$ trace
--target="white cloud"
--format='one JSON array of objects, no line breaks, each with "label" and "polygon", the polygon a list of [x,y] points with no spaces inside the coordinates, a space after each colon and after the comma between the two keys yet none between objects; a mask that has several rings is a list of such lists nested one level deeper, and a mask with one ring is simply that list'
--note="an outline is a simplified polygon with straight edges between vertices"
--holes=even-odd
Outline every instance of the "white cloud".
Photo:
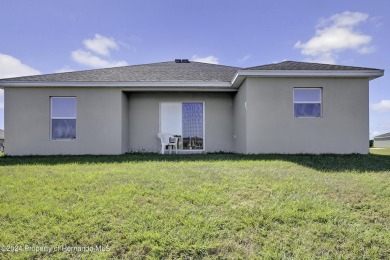
[{"label": "white cloud", "polygon": [[357,53],[363,54],[367,54],[371,53],[375,51],[375,48],[371,46],[366,46],[368,47],[363,47],[357,50],[359,52]]},{"label": "white cloud", "polygon": [[90,52],[82,50],[79,49],[72,52],[71,55],[73,60],[83,65],[85,65],[94,68],[100,68],[113,67],[124,66],[128,65],[126,61],[112,61],[106,60],[94,55]]},{"label": "white cloud", "polygon": [[[41,73],[37,70],[25,64],[24,64],[18,59],[9,55],[4,54],[0,53],[0,78],[7,78],[23,76],[36,75]],[[0,91],[0,109],[4,109],[4,92],[1,88]]]},{"label": "white cloud", "polygon": [[370,17],[370,19],[369,19],[372,24],[374,24],[375,27],[378,28],[383,26],[384,25],[383,20],[384,20],[382,16],[373,16],[375,17]]},{"label": "white cloud", "polygon": [[301,54],[307,56],[308,60],[329,63],[335,63],[337,59],[337,54],[345,50],[354,50],[361,54],[371,53],[375,49],[369,45],[372,41],[372,37],[361,33],[356,30],[356,26],[368,19],[369,15],[364,13],[346,11],[342,13],[333,15],[329,18],[320,20],[319,24],[316,26],[317,30],[314,36],[306,42],[299,41],[293,46],[296,48],[301,49]]},{"label": "white cloud", "polygon": [[272,63],[275,64],[280,63],[286,61],[287,61],[287,59],[284,59],[280,60],[273,60]]},{"label": "white cloud", "polygon": [[301,48],[302,54],[312,56],[316,56],[329,53],[336,51],[347,49],[353,49],[358,50],[361,48],[367,48],[366,44],[370,43],[372,37],[367,35],[362,35],[352,31],[350,28],[336,27],[331,27],[316,31],[316,36],[311,39],[305,43],[297,42],[294,47]]},{"label": "white cloud", "polygon": [[205,63],[218,64],[219,64],[219,58],[216,57],[211,55],[206,57],[198,57],[197,55],[193,55],[193,57],[191,59],[192,61]]},{"label": "white cloud", "polygon": [[24,76],[40,74],[40,71],[37,70],[27,65],[22,63],[21,61],[9,55],[3,54],[0,53],[0,78],[6,78]]},{"label": "white cloud", "polygon": [[338,57],[338,55],[334,53],[324,53],[324,54],[313,57],[306,59],[306,61],[311,62],[323,63],[328,64],[335,64]]},{"label": "white cloud", "polygon": [[251,54],[250,56],[249,54],[244,56],[237,61],[240,63],[242,63],[250,59],[251,58]]},{"label": "white cloud", "polygon": [[378,103],[374,104],[371,105],[371,107],[373,111],[382,112],[390,112],[390,100],[382,100]]},{"label": "white cloud", "polygon": [[[129,64],[125,61],[115,61],[106,57],[111,55],[110,54],[111,49],[119,50],[118,44],[117,44],[114,39],[103,36],[99,34],[95,34],[95,37],[92,39],[87,39],[83,41],[83,43],[87,50],[79,49],[71,52],[71,56],[74,61],[80,64],[88,66],[92,68],[105,68],[110,67],[125,66]],[[105,56],[103,58],[99,56]]]},{"label": "white cloud", "polygon": [[390,132],[390,120],[382,120],[381,122],[374,125],[370,131],[370,139],[371,139],[376,136],[382,134]]},{"label": "white cloud", "polygon": [[321,18],[319,24],[316,26],[319,27],[335,26],[344,27],[351,27],[356,25],[362,22],[367,20],[369,16],[368,14],[357,12],[353,12],[345,11],[345,12],[338,14],[336,14],[328,18]]},{"label": "white cloud", "polygon": [[65,66],[55,71],[54,73],[58,73],[71,72],[75,70],[73,70],[68,66]]},{"label": "white cloud", "polygon": [[382,134],[381,133],[380,131],[372,131],[374,132],[370,132],[369,135],[370,135],[369,139],[371,140],[378,135]]},{"label": "white cloud", "polygon": [[105,56],[109,56],[110,54],[110,49],[118,49],[118,45],[114,39],[103,36],[99,34],[95,34],[95,37],[92,39],[87,39],[83,41],[84,46],[88,49],[100,55]]}]

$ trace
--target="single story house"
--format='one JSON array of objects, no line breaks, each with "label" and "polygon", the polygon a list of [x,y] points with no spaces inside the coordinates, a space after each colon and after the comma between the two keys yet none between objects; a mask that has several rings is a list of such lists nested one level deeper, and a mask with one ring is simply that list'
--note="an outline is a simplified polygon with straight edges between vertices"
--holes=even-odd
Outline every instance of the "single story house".
[{"label": "single story house", "polygon": [[390,132],[388,133],[387,133],[374,137],[374,145],[372,145],[376,148],[384,148],[389,147],[390,149]]},{"label": "single story house", "polygon": [[174,61],[101,69],[11,78],[0,80],[0,87],[4,89],[5,129],[7,135],[5,153],[9,155],[94,154],[120,154],[128,152],[160,152],[161,146],[157,134],[161,132],[174,134],[182,138],[181,152],[230,152],[247,154],[268,153],[369,153],[369,81],[382,76],[385,72],[379,69],[289,61],[246,68],[240,68],[178,59]]},{"label": "single story house", "polygon": [[4,130],[2,129],[0,129],[0,151],[4,151]]}]

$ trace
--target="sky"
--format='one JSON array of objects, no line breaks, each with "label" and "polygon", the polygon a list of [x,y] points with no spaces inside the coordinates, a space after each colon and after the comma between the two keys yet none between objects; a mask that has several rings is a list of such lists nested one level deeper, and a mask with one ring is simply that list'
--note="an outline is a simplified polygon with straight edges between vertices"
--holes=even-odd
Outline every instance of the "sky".
[{"label": "sky", "polygon": [[[141,0],[137,1],[125,0],[60,0],[56,1],[48,0],[23,1],[18,0],[0,0],[0,78],[81,70],[168,61],[178,58],[241,67],[246,67],[292,60],[358,66],[385,69],[385,77],[370,81],[370,137],[390,131],[390,76],[386,75],[390,65],[390,0],[330,0],[324,1],[304,0],[242,1],[222,0]],[[0,128],[4,129],[4,94],[0,89]]]}]

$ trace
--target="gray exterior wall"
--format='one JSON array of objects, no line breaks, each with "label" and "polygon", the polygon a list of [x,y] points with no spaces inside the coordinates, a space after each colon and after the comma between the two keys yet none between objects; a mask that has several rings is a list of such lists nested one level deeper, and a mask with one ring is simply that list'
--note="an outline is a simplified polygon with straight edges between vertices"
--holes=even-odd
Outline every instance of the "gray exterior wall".
[{"label": "gray exterior wall", "polygon": [[373,146],[377,148],[386,148],[390,147],[390,137],[386,137],[388,138],[377,138],[379,139],[374,138],[374,142]]},{"label": "gray exterior wall", "polygon": [[122,126],[121,133],[121,153],[125,153],[128,152],[129,132],[128,133],[129,129],[128,124],[129,112],[128,97],[127,93],[123,92],[121,94],[121,103],[122,105],[121,110],[122,108],[121,115],[122,115],[121,122],[121,128]]},{"label": "gray exterior wall", "polygon": [[233,94],[229,93],[214,92],[205,92],[201,93],[193,92],[134,92],[128,93],[129,99],[129,151],[134,152],[159,152],[161,148],[160,140],[156,137],[160,127],[160,102],[176,102],[195,101],[204,102],[205,119],[204,117],[205,131],[204,145],[206,152],[215,152],[222,151],[229,152],[234,151],[233,146]]},{"label": "gray exterior wall", "polygon": [[[316,78],[252,78],[248,77],[236,92],[124,92],[120,89],[96,88],[5,88],[5,133],[6,131],[5,153],[9,155],[52,154],[119,154],[127,152],[159,152],[161,145],[157,136],[160,126],[160,102],[180,102],[193,101],[204,102],[205,118],[205,136],[204,143],[206,152],[275,153],[369,153],[368,79]],[[50,96],[75,96],[77,100],[77,136],[75,140],[67,141],[50,141]],[[322,87],[322,118],[295,118],[293,114],[293,87]]]},{"label": "gray exterior wall", "polygon": [[[126,148],[126,144],[122,145],[122,131],[125,131],[128,123],[123,121],[123,115],[125,119],[128,118],[124,114],[126,104],[121,104],[128,99],[122,97],[122,91],[109,89],[77,88],[58,89],[52,88],[5,88],[5,131],[7,134],[5,146],[5,153],[9,155],[27,155],[34,154],[38,155],[61,154],[120,154]],[[76,140],[56,141],[50,140],[50,96],[76,96],[77,119],[76,124]]]},{"label": "gray exterior wall", "polygon": [[246,100],[247,98],[246,93],[247,85],[245,80],[240,87],[234,98],[234,131],[233,135],[234,139],[234,151],[238,153],[246,153],[248,140],[247,139],[247,121]]},{"label": "gray exterior wall", "polygon": [[[245,153],[361,153],[365,154],[369,152],[369,120],[368,79],[308,78],[246,78],[246,88],[240,89],[236,97],[235,104],[242,107],[243,102],[247,103],[246,118],[246,124],[244,124],[247,140]],[[322,118],[295,118],[293,114],[293,87],[315,87],[322,88]],[[243,123],[236,120],[235,125],[236,133]],[[238,144],[237,151],[242,152],[244,145]],[[246,100],[242,97],[245,91]]]}]

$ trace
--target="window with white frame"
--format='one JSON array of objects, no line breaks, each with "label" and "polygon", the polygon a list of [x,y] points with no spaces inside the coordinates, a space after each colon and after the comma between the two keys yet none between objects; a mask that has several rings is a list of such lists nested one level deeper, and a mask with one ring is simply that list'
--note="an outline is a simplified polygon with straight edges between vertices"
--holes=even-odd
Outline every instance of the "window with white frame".
[{"label": "window with white frame", "polygon": [[72,140],[76,138],[76,97],[51,97],[51,140]]},{"label": "window with white frame", "polygon": [[322,117],[322,88],[294,88],[293,92],[294,110],[294,117]]},{"label": "window with white frame", "polygon": [[204,109],[203,102],[164,102],[160,104],[160,132],[169,133],[180,137],[182,141],[182,147],[179,149],[188,150],[204,150]]}]

